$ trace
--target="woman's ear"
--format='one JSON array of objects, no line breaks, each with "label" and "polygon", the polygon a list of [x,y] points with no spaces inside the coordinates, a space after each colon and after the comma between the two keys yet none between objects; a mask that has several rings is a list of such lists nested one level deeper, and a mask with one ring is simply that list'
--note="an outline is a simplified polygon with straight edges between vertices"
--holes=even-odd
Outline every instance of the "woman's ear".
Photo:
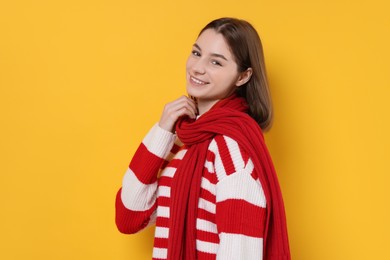
[{"label": "woman's ear", "polygon": [[241,72],[237,80],[236,85],[238,87],[242,86],[243,85],[249,81],[252,75],[252,68],[249,68],[243,72]]}]

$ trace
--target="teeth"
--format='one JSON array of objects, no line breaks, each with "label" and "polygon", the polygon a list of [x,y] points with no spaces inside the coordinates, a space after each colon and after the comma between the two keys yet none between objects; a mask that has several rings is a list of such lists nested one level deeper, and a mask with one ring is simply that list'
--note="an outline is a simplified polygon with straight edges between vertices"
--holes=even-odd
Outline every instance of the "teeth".
[{"label": "teeth", "polygon": [[190,78],[196,83],[199,84],[206,84],[206,83],[197,79],[193,77]]}]

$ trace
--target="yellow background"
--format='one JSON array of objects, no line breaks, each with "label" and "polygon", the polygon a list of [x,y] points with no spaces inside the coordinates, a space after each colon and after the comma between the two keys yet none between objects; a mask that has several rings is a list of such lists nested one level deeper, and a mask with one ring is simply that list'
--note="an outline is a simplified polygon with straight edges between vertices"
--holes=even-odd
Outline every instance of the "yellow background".
[{"label": "yellow background", "polygon": [[203,1],[130,1],[108,0],[80,1],[7,1],[0,2],[0,178],[0,259],[151,259],[153,228],[132,236],[121,235],[114,225],[114,199],[131,156],[147,131],[159,118],[163,105],[185,93],[185,61],[198,32],[209,20],[223,16],[234,16],[249,20],[258,29],[263,41],[276,114],[274,127],[266,136],[282,186],[288,218],[289,234],[293,259],[302,260],[343,259],[390,259],[388,247],[390,230],[389,200],[390,196],[389,138],[390,86],[390,3],[385,0],[357,0]]}]

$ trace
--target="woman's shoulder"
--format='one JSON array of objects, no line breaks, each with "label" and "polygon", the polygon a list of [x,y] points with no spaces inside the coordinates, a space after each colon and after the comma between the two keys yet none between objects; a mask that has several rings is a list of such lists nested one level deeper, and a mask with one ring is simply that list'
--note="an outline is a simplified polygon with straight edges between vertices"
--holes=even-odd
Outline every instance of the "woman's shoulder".
[{"label": "woman's shoulder", "polygon": [[215,158],[219,158],[223,163],[227,164],[231,161],[232,164],[238,167],[243,167],[248,162],[249,158],[248,154],[238,142],[234,139],[228,136],[224,135],[216,135],[212,140],[209,146],[209,151],[215,155]]},{"label": "woman's shoulder", "polygon": [[256,175],[254,173],[254,167],[253,162],[246,151],[239,144],[237,141],[230,137],[225,135],[216,135],[213,139],[210,144],[209,149],[210,154],[207,161],[212,162],[214,171],[213,171],[216,175],[219,184],[223,180],[231,179],[240,178],[245,175],[250,176],[254,179],[256,179]]}]

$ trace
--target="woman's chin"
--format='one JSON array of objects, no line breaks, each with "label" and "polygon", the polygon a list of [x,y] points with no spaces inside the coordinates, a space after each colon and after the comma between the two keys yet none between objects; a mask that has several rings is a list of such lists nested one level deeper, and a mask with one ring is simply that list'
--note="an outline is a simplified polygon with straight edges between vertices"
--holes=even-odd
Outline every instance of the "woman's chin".
[{"label": "woman's chin", "polygon": [[186,90],[188,95],[194,97],[198,98],[199,97],[199,93],[196,91],[191,87],[189,87],[187,86]]}]

